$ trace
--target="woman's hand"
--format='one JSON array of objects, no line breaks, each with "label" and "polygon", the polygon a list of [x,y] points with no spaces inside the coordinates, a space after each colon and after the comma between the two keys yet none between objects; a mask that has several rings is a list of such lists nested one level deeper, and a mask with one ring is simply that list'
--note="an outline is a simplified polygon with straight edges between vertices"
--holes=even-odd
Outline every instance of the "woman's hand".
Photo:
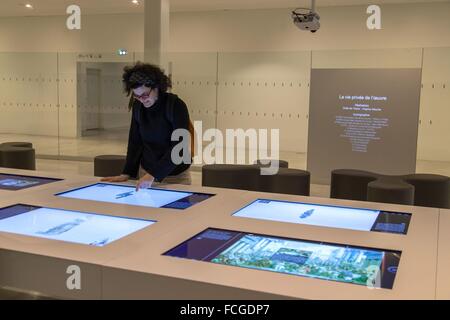
[{"label": "woman's hand", "polygon": [[130,176],[126,175],[123,174],[119,176],[105,177],[100,180],[103,182],[124,182],[128,181],[129,177]]},{"label": "woman's hand", "polygon": [[142,177],[138,182],[136,186],[136,191],[138,191],[141,189],[146,189],[151,187],[154,181],[154,177],[148,173]]}]

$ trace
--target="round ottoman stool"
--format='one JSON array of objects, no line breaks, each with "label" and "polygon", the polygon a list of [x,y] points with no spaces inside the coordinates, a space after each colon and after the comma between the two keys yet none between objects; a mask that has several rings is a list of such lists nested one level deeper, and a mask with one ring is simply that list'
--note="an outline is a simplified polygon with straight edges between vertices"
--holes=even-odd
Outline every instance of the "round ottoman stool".
[{"label": "round ottoman stool", "polygon": [[352,200],[367,201],[367,185],[378,178],[378,175],[374,173],[366,171],[350,169],[336,169],[331,172],[330,198],[345,199]]},{"label": "round ottoman stool", "polygon": [[94,158],[94,176],[98,177],[102,177],[117,176],[122,174],[125,164],[126,160],[126,156],[120,155],[99,155]]},{"label": "round ottoman stool", "polygon": [[391,178],[383,178],[373,181],[368,184],[367,191],[367,200],[373,202],[390,203],[408,205],[414,205],[414,186],[405,182],[401,179]]},{"label": "round ottoman stool", "polygon": [[446,208],[450,209],[450,178],[446,176],[433,174],[414,174],[403,177],[405,181],[415,187],[415,205],[418,206]]},{"label": "round ottoman stool", "polygon": [[5,142],[7,143],[2,143],[1,142],[0,147],[5,146],[18,147],[22,147],[33,148],[33,144],[29,142]]},{"label": "round ottoman stool", "polygon": [[29,170],[36,170],[35,157],[35,151],[33,148],[25,147],[0,146],[0,167]]}]

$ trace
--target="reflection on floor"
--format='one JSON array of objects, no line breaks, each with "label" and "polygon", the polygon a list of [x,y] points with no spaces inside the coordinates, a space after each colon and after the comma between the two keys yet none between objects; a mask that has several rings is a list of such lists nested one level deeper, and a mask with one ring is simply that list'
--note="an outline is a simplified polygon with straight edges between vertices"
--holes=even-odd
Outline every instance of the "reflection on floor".
[{"label": "reflection on floor", "polygon": [[18,291],[14,289],[0,287],[0,300],[53,300],[52,298],[46,297],[41,295],[37,293],[22,291]]},{"label": "reflection on floor", "polygon": [[18,141],[31,142],[38,155],[63,156],[74,157],[93,158],[97,155],[104,154],[122,154],[126,153],[126,149],[128,138],[128,129],[111,129],[99,131],[98,134],[75,138],[71,138],[52,136],[41,136],[18,134],[0,134],[0,142]]}]

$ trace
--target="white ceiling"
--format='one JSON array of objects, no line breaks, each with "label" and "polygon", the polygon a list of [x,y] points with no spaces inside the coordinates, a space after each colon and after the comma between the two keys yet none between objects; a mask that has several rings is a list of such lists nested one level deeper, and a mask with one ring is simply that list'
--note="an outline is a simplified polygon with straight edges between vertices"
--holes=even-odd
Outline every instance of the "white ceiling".
[{"label": "white ceiling", "polygon": [[[130,0],[0,0],[0,16],[22,16],[45,15],[64,15],[68,5],[73,4],[78,4],[82,9],[82,14],[101,14],[124,13],[136,13],[141,12],[144,0],[139,0],[142,4],[138,6],[132,5]],[[233,10],[246,9],[292,8],[299,7],[309,7],[311,0],[170,0],[171,6],[171,11],[177,12],[182,11]],[[326,6],[363,5],[373,4],[414,3],[446,2],[450,2],[450,0],[317,0],[317,7]],[[26,9],[23,5],[30,2],[34,6],[33,10]]]}]

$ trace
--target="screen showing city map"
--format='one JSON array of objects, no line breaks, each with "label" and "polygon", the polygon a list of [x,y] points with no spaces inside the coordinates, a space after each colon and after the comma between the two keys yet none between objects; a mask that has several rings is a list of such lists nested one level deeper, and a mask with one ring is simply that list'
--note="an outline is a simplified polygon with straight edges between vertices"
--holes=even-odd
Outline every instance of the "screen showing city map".
[{"label": "screen showing city map", "polygon": [[358,247],[346,245],[280,237],[242,232],[209,228],[165,253],[166,256],[196,260],[225,265],[282,273],[290,275],[299,276],[366,286],[376,288],[392,289],[399,264],[401,255],[400,251]]}]

